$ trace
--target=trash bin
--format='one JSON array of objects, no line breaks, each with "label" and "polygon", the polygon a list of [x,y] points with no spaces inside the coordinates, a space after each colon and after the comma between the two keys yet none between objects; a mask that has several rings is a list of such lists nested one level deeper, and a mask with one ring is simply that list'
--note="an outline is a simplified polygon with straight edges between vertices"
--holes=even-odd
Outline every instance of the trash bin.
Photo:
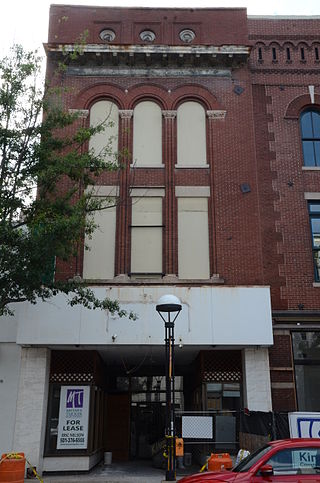
[{"label": "trash bin", "polygon": [[112,452],[105,452],[104,455],[104,465],[106,466],[110,466],[112,463]]},{"label": "trash bin", "polygon": [[190,453],[185,453],[184,456],[184,466],[188,467],[192,465],[192,454]]}]

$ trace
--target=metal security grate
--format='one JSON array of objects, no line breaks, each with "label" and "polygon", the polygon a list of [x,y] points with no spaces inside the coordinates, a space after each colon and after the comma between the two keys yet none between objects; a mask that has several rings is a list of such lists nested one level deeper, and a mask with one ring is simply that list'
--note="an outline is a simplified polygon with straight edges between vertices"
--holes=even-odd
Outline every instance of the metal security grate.
[{"label": "metal security grate", "polygon": [[202,382],[241,382],[242,378],[242,368],[241,351],[214,351],[201,351],[200,356],[201,378]]}]

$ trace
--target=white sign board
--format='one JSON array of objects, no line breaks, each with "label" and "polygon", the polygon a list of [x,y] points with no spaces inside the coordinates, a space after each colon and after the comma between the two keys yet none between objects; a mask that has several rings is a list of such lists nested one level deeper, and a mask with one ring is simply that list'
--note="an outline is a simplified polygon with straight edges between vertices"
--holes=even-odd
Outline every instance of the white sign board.
[{"label": "white sign board", "polygon": [[59,414],[57,449],[87,449],[88,433],[89,409],[90,393],[90,386],[62,386],[61,388]]},{"label": "white sign board", "polygon": [[213,439],[213,422],[212,417],[208,416],[182,416],[182,438],[207,439]]},{"label": "white sign board", "polygon": [[306,448],[307,449],[294,450],[293,455],[293,467],[297,469],[306,468],[314,468],[316,465],[316,460],[318,452],[317,450],[313,450]]},{"label": "white sign board", "polygon": [[301,412],[288,413],[290,433],[290,438],[320,438],[320,413]]}]

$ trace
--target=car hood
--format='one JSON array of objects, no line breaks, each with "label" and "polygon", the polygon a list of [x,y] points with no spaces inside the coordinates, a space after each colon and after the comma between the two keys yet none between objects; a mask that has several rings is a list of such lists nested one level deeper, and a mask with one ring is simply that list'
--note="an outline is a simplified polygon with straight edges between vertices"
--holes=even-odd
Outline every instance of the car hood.
[{"label": "car hood", "polygon": [[208,483],[212,481],[217,482],[232,482],[235,478],[237,474],[231,471],[218,471],[220,472],[213,471],[215,472],[207,471],[209,472],[195,474],[191,476],[186,477],[181,480],[179,480],[179,483],[204,483],[207,481]]}]

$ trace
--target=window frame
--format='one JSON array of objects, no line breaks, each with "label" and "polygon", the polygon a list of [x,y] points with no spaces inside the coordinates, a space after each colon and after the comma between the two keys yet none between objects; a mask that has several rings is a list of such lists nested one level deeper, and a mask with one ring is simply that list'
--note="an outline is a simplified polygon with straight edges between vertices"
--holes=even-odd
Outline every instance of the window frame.
[{"label": "window frame", "polygon": [[[310,228],[311,237],[312,251],[312,255],[314,271],[314,276],[315,282],[320,282],[320,246],[318,247],[317,248],[314,244],[314,234],[312,224],[312,220],[315,219],[320,220],[320,201],[318,200],[309,200],[308,203],[308,208]],[[311,211],[311,205],[315,205],[319,206],[319,210],[315,212]],[[316,263],[317,258],[319,261],[319,266],[317,266],[317,261]]]},{"label": "window frame", "polygon": [[[313,108],[303,110],[300,114],[299,119],[300,125],[301,143],[303,159],[303,166],[311,168],[320,168],[320,133],[318,137],[314,133],[314,124],[312,114],[317,114],[320,118],[320,110]],[[303,131],[303,117],[309,114],[311,114],[311,126],[313,133],[313,137],[304,136]],[[314,163],[312,164],[309,163],[305,154],[304,143],[309,143],[312,142],[313,154],[313,159]],[[317,158],[316,147],[315,143],[319,143],[318,154],[319,161],[317,163]]]}]

